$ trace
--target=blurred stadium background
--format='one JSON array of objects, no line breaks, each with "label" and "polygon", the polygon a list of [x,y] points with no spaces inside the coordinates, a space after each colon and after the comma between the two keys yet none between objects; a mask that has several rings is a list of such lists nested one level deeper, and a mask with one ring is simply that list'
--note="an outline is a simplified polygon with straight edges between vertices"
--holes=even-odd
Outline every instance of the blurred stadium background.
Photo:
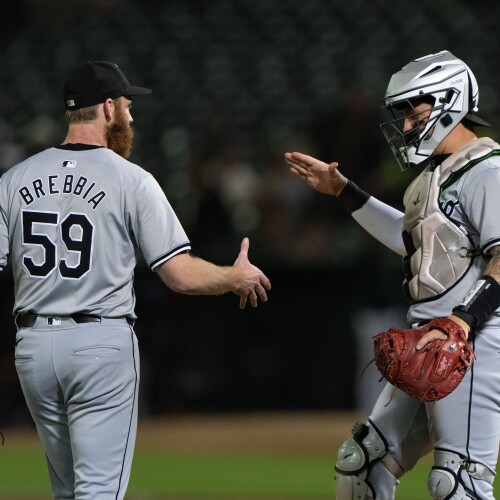
[{"label": "blurred stadium background", "polygon": [[[379,389],[378,377],[371,366],[360,380],[360,372],[370,358],[371,336],[380,328],[404,323],[405,304],[400,293],[400,261],[356,227],[336,201],[309,190],[290,174],[282,159],[284,151],[299,150],[342,165],[344,173],[373,194],[398,207],[410,174],[400,174],[377,125],[383,120],[382,99],[390,75],[411,59],[447,48],[470,64],[480,84],[480,115],[499,127],[498,19],[500,2],[456,0],[350,0],[89,0],[85,1],[19,0],[0,9],[0,171],[5,171],[20,160],[63,139],[65,131],[62,85],[68,72],[86,59],[116,61],[132,82],[154,89],[151,97],[137,98],[133,111],[137,138],[131,160],[153,173],[163,187],[191,239],[194,253],[221,264],[232,264],[243,236],[251,237],[250,259],[264,270],[274,284],[269,303],[254,310],[239,311],[237,297],[203,298],[175,296],[141,263],[136,272],[137,328],[142,354],[141,422],[188,415],[299,414],[346,412],[367,413]],[[8,271],[0,276],[2,335],[0,339],[0,430],[31,426],[13,364],[12,280]]]}]

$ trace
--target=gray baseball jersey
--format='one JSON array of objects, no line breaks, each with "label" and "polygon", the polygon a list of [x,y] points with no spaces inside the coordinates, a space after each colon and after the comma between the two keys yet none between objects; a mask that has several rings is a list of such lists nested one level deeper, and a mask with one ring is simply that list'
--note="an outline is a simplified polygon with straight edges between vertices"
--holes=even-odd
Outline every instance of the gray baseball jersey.
[{"label": "gray baseball jersey", "polygon": [[16,338],[15,363],[22,389],[45,451],[54,498],[104,498],[123,499],[130,475],[136,433],[139,374],[139,354],[136,337],[131,325],[134,312],[133,274],[136,263],[136,247],[141,252],[150,268],[154,269],[175,255],[191,248],[187,236],[158,184],[150,174],[105,148],[81,145],[70,145],[48,149],[15,166],[0,179],[0,266],[4,267],[10,254],[15,281],[15,313],[20,314]]},{"label": "gray baseball jersey", "polygon": [[105,148],[86,147],[80,150],[70,147],[61,146],[46,150],[28,159],[3,175],[0,181],[0,267],[4,267],[10,251],[15,281],[15,313],[31,311],[41,315],[70,315],[74,313],[84,313],[107,317],[134,317],[133,273],[136,263],[136,245],[152,270],[173,256],[190,248],[189,240],[159,185],[149,173]]}]

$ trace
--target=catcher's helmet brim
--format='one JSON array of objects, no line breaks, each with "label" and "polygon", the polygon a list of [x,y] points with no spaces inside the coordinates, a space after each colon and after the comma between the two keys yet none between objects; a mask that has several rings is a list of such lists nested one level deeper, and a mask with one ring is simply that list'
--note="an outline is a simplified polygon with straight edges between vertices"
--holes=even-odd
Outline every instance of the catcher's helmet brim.
[{"label": "catcher's helmet brim", "polygon": [[475,114],[473,113],[467,113],[464,118],[464,120],[469,120],[467,121],[471,122],[476,125],[483,126],[491,127],[491,124],[487,122]]}]

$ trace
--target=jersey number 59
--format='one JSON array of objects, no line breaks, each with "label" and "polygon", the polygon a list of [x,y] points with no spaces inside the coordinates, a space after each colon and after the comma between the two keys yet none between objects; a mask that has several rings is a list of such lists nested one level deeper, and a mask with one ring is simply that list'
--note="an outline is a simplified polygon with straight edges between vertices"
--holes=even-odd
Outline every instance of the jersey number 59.
[{"label": "jersey number 59", "polygon": [[[44,262],[37,262],[30,256],[23,256],[23,262],[30,275],[34,277],[43,278],[47,276],[58,266],[61,277],[68,279],[79,279],[90,270],[91,264],[93,233],[94,227],[85,214],[71,213],[64,218],[59,225],[59,213],[50,212],[22,211],[23,245],[34,245],[44,248]],[[59,235],[68,252],[76,254],[77,264],[72,266],[68,264],[68,259],[63,258],[58,261],[57,254],[57,246],[50,236],[55,230],[39,231],[37,226],[51,226],[56,230],[55,234]]]}]

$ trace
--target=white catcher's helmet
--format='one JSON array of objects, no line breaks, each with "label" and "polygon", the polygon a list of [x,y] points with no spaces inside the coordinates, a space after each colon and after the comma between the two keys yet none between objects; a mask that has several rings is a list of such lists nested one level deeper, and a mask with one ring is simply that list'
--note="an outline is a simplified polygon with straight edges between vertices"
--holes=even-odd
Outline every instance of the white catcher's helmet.
[{"label": "white catcher's helmet", "polygon": [[[392,112],[395,119],[381,124],[382,130],[402,170],[406,170],[427,160],[443,140],[464,118],[476,125],[490,125],[475,114],[478,110],[479,89],[475,77],[467,65],[448,51],[442,51],[412,61],[391,77],[384,99],[385,106]],[[420,102],[426,102],[432,106],[430,116],[424,120],[416,120],[417,126],[403,134],[404,117],[398,116],[397,109],[412,108]]]}]

